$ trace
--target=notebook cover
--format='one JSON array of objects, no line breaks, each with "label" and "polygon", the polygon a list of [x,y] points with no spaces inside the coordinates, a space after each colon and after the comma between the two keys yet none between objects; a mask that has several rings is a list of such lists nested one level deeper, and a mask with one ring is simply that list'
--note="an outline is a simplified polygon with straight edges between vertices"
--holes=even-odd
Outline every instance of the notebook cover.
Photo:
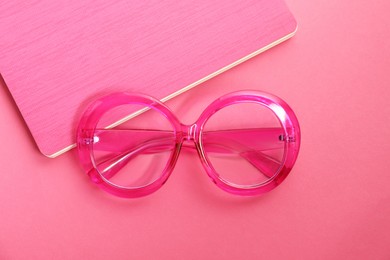
[{"label": "notebook cover", "polygon": [[82,112],[88,102],[103,94],[118,91],[139,91],[166,100],[291,37],[296,31],[296,22],[283,0],[257,0],[141,1],[78,1],[73,0],[69,1],[24,1],[16,0],[3,2],[0,6],[0,72],[41,152],[47,156],[54,157],[72,148],[75,141],[75,129]]}]

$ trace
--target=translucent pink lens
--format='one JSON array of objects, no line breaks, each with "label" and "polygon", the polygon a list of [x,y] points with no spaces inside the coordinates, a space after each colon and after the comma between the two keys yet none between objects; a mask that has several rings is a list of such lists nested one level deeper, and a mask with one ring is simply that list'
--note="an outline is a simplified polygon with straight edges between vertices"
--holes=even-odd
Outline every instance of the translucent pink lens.
[{"label": "translucent pink lens", "polygon": [[[94,140],[92,152],[92,158],[94,166],[105,180],[110,183],[117,186],[133,189],[149,185],[159,179],[165,170],[175,148],[175,135],[173,127],[167,119],[161,112],[151,109],[129,120],[123,120],[125,116],[146,108],[140,105],[125,105],[109,110],[103,115],[98,124],[94,134]],[[120,125],[114,126],[121,121]],[[110,129],[106,129],[108,125]]]},{"label": "translucent pink lens", "polygon": [[280,170],[283,163],[285,151],[285,142],[283,141],[284,131],[282,126],[276,115],[268,108],[260,104],[247,102],[234,104],[223,108],[212,115],[204,125],[203,133],[201,139],[206,158],[214,169],[220,179],[229,185],[244,188],[251,188],[258,186],[267,182],[275,176]]}]

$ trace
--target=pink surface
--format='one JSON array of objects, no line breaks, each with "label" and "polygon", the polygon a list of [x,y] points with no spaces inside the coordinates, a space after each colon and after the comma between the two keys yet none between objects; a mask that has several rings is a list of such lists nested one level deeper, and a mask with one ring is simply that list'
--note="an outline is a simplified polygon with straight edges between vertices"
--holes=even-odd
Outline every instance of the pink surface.
[{"label": "pink surface", "polygon": [[[267,195],[254,198],[235,197],[217,189],[204,174],[201,164],[190,154],[182,153],[170,179],[163,188],[150,196],[134,200],[118,199],[103,192],[91,184],[78,164],[74,151],[52,160],[42,156],[36,148],[10,96],[2,85],[0,89],[1,146],[0,213],[0,259],[108,259],[361,259],[390,259],[390,126],[390,89],[390,50],[388,46],[390,35],[389,1],[381,0],[374,3],[365,1],[288,0],[289,6],[298,20],[299,30],[294,38],[168,102],[183,123],[192,123],[209,102],[229,91],[250,88],[271,92],[286,100],[298,116],[302,132],[301,150],[296,165],[284,183]],[[190,101],[193,107],[185,109]]]},{"label": "pink surface", "polygon": [[192,0],[170,1],[90,1],[9,1],[0,5],[1,20],[0,27],[0,34],[5,36],[0,40],[0,71],[40,149],[46,155],[51,156],[75,143],[74,136],[76,122],[80,117],[82,111],[92,98],[115,91],[141,91],[161,99],[178,91],[294,32],[297,24],[283,0],[213,0],[198,0],[195,4]]}]

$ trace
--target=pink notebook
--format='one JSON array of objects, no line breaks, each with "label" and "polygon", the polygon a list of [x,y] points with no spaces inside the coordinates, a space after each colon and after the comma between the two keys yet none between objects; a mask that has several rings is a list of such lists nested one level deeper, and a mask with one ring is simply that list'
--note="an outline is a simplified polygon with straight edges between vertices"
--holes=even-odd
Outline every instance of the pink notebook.
[{"label": "pink notebook", "polygon": [[0,72],[41,152],[47,156],[54,157],[74,147],[75,131],[80,114],[87,104],[97,96],[117,91],[139,91],[164,100],[171,98],[293,36],[296,29],[296,22],[283,0],[256,0],[142,1],[74,1],[25,1],[17,0],[3,2],[0,6]]}]

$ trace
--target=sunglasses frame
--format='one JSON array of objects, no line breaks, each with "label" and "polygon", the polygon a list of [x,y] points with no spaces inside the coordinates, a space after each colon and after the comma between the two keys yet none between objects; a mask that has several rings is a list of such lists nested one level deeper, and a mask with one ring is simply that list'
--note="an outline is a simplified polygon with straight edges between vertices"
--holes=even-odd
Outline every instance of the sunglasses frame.
[{"label": "sunglasses frame", "polygon": [[[168,179],[177,161],[182,145],[185,140],[193,140],[203,166],[211,180],[220,188],[225,191],[237,195],[250,196],[262,194],[273,189],[281,183],[288,175],[296,161],[298,154],[301,140],[299,123],[293,111],[288,104],[278,97],[264,92],[247,90],[245,91],[239,91],[224,95],[210,104],[203,112],[193,125],[183,125],[168,107],[157,99],[147,95],[136,93],[128,93],[124,92],[111,94],[98,99],[89,106],[82,116],[77,131],[77,143],[79,158],[84,169],[94,183],[104,190],[116,196],[128,198],[134,198],[148,195],[159,189]],[[226,181],[219,177],[205,153],[202,143],[202,135],[204,126],[214,113],[225,107],[240,103],[254,103],[262,105],[270,109],[277,117],[283,129],[284,133],[282,138],[284,142],[284,156],[281,165],[276,173],[266,182],[256,185],[235,185]],[[117,106],[135,104],[144,106],[149,109],[153,109],[159,112],[169,121],[173,128],[175,136],[175,147],[171,153],[169,160],[160,177],[150,184],[134,188],[128,188],[116,185],[112,183],[102,176],[94,162],[93,147],[95,130],[98,123],[103,114]]]}]

